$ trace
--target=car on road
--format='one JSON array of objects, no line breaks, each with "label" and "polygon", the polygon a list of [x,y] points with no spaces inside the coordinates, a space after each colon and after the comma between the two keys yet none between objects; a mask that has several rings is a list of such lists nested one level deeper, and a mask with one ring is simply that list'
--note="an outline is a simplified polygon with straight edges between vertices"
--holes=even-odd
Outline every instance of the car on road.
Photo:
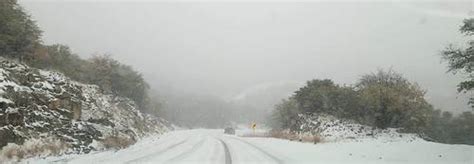
[{"label": "car on road", "polygon": [[227,127],[224,129],[224,133],[226,134],[235,135],[235,129],[231,127]]}]

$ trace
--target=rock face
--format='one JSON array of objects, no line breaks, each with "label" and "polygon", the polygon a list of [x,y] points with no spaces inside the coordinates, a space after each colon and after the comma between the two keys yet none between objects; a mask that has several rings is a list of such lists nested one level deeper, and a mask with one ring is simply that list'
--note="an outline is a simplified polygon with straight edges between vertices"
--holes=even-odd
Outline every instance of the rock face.
[{"label": "rock face", "polygon": [[78,153],[88,152],[97,149],[101,149],[100,143],[110,136],[123,136],[134,140],[151,133],[162,133],[168,130],[167,124],[164,120],[141,113],[134,102],[127,98],[119,97],[102,93],[99,87],[92,85],[88,85],[73,81],[59,73],[35,69],[19,63],[0,58],[0,148],[10,143],[21,144],[30,138],[53,137],[65,142],[71,147],[71,152]]}]

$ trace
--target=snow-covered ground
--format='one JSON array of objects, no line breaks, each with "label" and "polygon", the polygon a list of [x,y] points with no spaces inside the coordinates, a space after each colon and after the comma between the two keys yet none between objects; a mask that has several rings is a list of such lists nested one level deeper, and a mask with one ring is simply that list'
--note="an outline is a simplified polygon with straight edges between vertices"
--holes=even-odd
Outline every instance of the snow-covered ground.
[{"label": "snow-covered ground", "polygon": [[[474,164],[474,146],[462,145],[452,145],[429,142],[422,140],[387,140],[383,138],[355,140],[347,140],[335,142],[328,142],[316,144],[306,143],[270,138],[249,138],[222,134],[223,130],[195,129],[197,130],[181,130],[170,132],[161,136],[152,136],[144,139],[129,148],[117,151],[95,152],[84,155],[70,155],[58,157],[50,157],[43,159],[29,159],[22,162],[29,163],[50,163],[54,162],[65,163],[217,163],[221,164],[238,163],[350,163],[396,163],[431,164],[435,163],[458,164]],[[247,130],[237,132],[241,134],[249,131]]]}]

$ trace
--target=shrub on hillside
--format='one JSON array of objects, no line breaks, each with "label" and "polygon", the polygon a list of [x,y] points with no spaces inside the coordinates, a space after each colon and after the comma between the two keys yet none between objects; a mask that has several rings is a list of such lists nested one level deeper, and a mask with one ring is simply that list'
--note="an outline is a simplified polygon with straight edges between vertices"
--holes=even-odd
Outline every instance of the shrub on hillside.
[{"label": "shrub on hillside", "polygon": [[22,145],[18,145],[10,142],[7,146],[3,147],[0,153],[0,159],[4,158],[5,159],[20,159],[37,156],[44,156],[57,155],[65,153],[69,149],[69,145],[59,140],[51,138],[44,138],[40,139],[36,139],[28,140],[24,143]]},{"label": "shrub on hillside", "polygon": [[378,72],[365,75],[358,81],[354,87],[337,85],[329,79],[308,81],[306,86],[301,88],[292,96],[287,100],[283,100],[280,104],[276,105],[271,117],[268,122],[272,128],[277,130],[288,129],[294,132],[301,131],[299,114],[316,115],[331,115],[341,119],[353,120],[360,124],[367,125],[382,129],[391,128],[399,128],[401,132],[417,133],[430,140],[446,143],[459,143],[474,144],[474,115],[470,112],[466,112],[454,118],[451,113],[447,112],[442,113],[438,110],[434,110],[432,106],[424,99],[425,91],[420,88],[417,84],[410,82],[400,74],[391,70],[387,71],[379,70]]},{"label": "shrub on hillside", "polygon": [[107,55],[101,55],[95,56],[87,60],[82,59],[76,54],[72,53],[68,46],[56,44],[55,45],[45,46],[41,46],[41,51],[35,53],[33,60],[29,60],[27,64],[40,68],[56,70],[63,73],[71,79],[85,83],[98,85],[105,93],[112,94],[129,98],[135,101],[139,106],[142,111],[155,111],[153,101],[149,99],[148,91],[149,87],[140,73],[136,71],[130,66],[121,63]]},{"label": "shrub on hillside", "polygon": [[34,53],[36,49],[40,44],[41,31],[28,13],[26,13],[22,7],[18,4],[17,0],[1,0],[0,3],[0,55],[10,57],[17,59],[25,59],[30,57]]},{"label": "shrub on hillside", "polygon": [[423,90],[416,84],[411,83],[400,74],[393,71],[392,70],[386,71],[379,70],[378,72],[366,75],[361,78],[357,84],[356,90],[358,91],[361,102],[365,115],[371,116],[362,121],[380,128],[403,128],[408,131],[417,132],[426,125],[428,117],[428,111],[432,109],[431,105],[424,100],[425,91]]},{"label": "shrub on hillside", "polygon": [[104,148],[109,149],[122,149],[127,147],[135,143],[136,141],[133,139],[129,137],[123,136],[109,136],[105,138],[104,138],[102,142]]},{"label": "shrub on hillside", "polygon": [[298,129],[298,128],[295,121],[296,121],[298,117],[298,113],[300,113],[298,105],[295,99],[291,98],[288,100],[284,100],[279,104],[275,105],[275,109],[272,114],[271,117],[268,122],[272,129],[279,130],[287,129],[294,130]]},{"label": "shrub on hillside", "polygon": [[86,60],[81,58],[76,54],[72,53],[68,46],[59,44],[45,45],[41,44],[41,31],[36,24],[18,3],[17,0],[1,0],[0,5],[0,56],[3,56],[23,61],[32,66],[43,69],[52,69],[63,73],[67,76],[74,80],[85,83],[98,85],[107,93],[111,93],[120,96],[127,97],[135,101],[139,106],[142,111],[155,114],[157,110],[154,106],[154,100],[150,100],[148,93],[149,86],[145,81],[142,75],[131,67],[115,60],[106,55],[96,56]]},{"label": "shrub on hillside", "polygon": [[417,85],[411,83],[399,74],[392,71],[386,71],[381,70],[372,74],[364,75],[354,87],[348,86],[340,86],[328,79],[322,80],[312,80],[307,82],[307,85],[296,91],[294,95],[276,106],[272,116],[271,125],[277,129],[283,129],[288,128],[292,130],[298,130],[297,123],[297,114],[301,113],[308,114],[327,114],[332,115],[341,119],[350,119],[362,124],[369,125],[384,129],[387,128],[402,128],[408,132],[419,132],[421,128],[426,126],[428,119],[428,112],[432,109],[431,105],[427,103],[424,97],[425,92]]},{"label": "shrub on hillside", "polygon": [[296,141],[310,143],[314,143],[314,144],[322,142],[322,136],[316,133],[315,134],[311,133],[299,133],[294,131],[286,130],[279,130],[273,129],[269,131],[264,133],[249,133],[241,135],[241,137],[257,137],[274,138],[283,139],[292,141]]},{"label": "shrub on hillside", "polygon": [[302,134],[295,132],[294,132],[287,130],[271,130],[265,134],[266,137],[270,137],[275,138],[284,139],[292,141],[297,141],[310,143],[314,143],[314,144],[322,142],[322,137],[318,134],[302,133]]}]

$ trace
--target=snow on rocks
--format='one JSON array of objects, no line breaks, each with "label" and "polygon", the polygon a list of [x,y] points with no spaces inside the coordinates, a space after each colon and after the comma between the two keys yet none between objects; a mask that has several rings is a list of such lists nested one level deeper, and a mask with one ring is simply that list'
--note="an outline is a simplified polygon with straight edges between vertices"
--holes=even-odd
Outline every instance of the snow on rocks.
[{"label": "snow on rocks", "polygon": [[13,143],[20,146],[31,139],[46,137],[63,142],[69,147],[68,153],[86,153],[97,149],[97,142],[101,142],[111,136],[125,136],[135,140],[143,137],[151,133],[160,134],[168,130],[167,121],[143,114],[137,109],[137,105],[131,100],[127,98],[104,94],[98,86],[83,84],[72,80],[60,73],[52,71],[39,70],[0,57],[0,148]]}]

